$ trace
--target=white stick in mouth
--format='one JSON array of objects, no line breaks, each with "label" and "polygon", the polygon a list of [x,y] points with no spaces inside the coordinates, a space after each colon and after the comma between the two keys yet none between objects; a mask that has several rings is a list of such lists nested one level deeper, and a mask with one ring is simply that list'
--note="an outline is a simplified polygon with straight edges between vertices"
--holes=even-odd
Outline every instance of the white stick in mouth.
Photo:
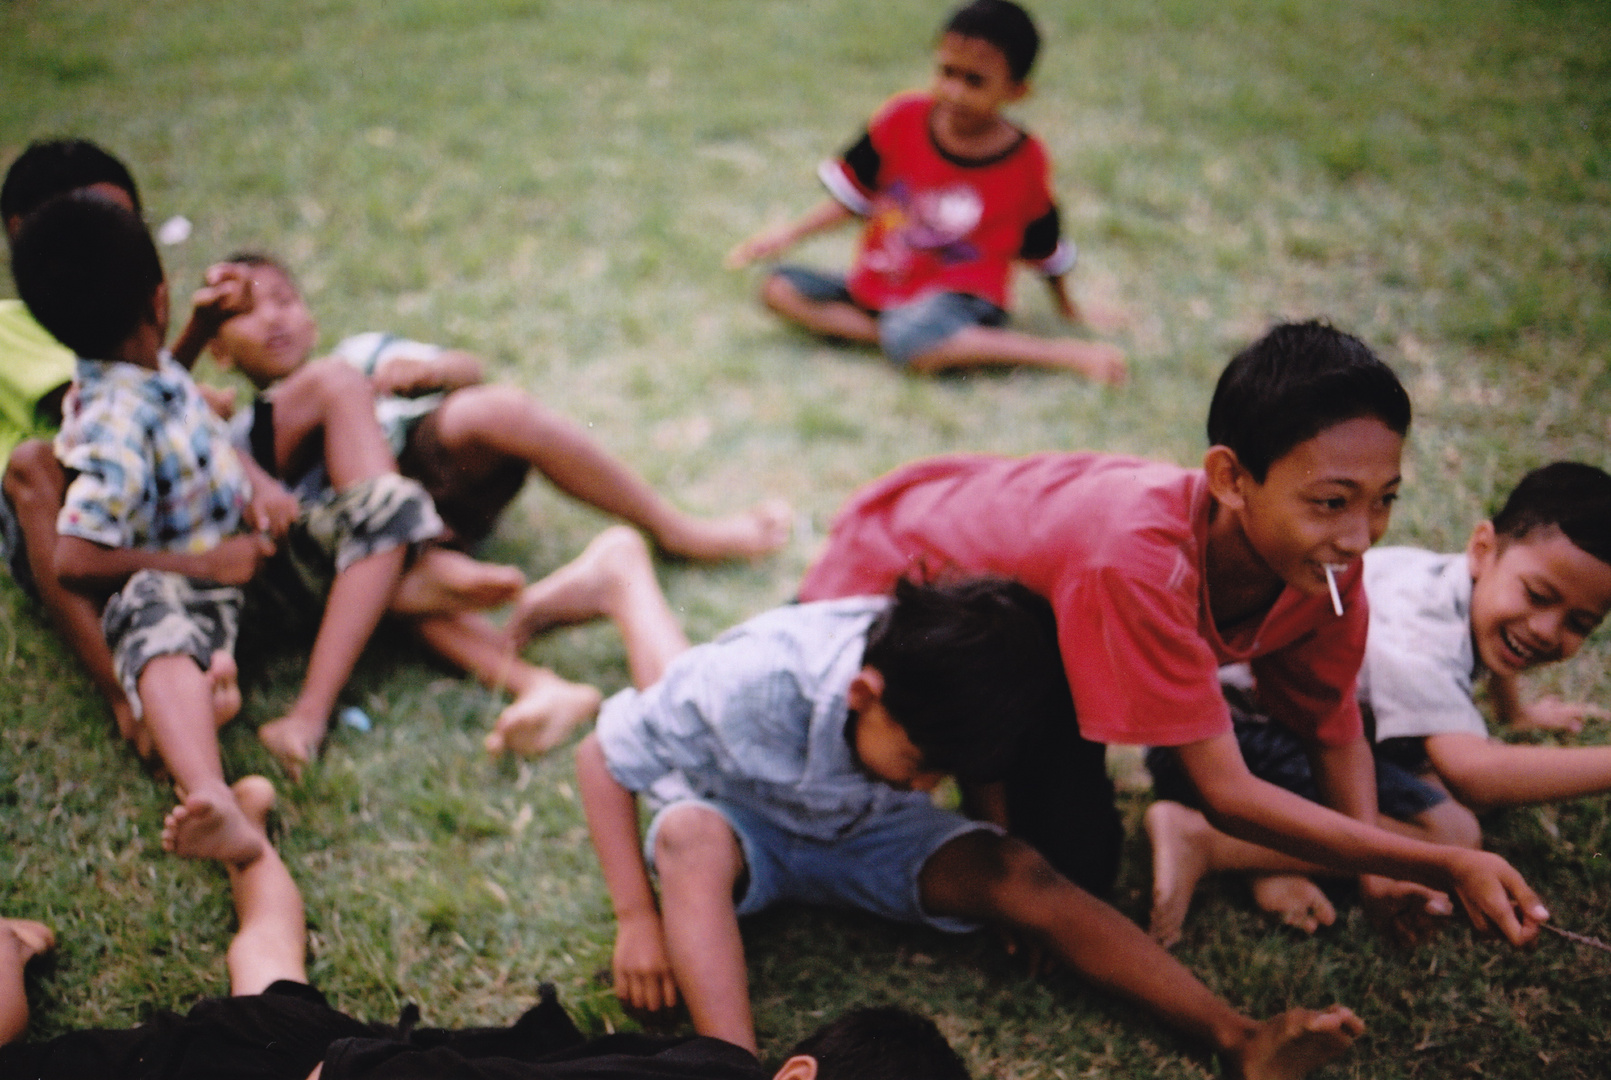
[{"label": "white stick in mouth", "polygon": [[1327,581],[1331,600],[1336,616],[1341,617],[1344,613],[1344,608],[1336,582],[1335,576],[1338,572],[1346,570],[1346,566],[1337,566],[1333,564],[1322,564]]}]

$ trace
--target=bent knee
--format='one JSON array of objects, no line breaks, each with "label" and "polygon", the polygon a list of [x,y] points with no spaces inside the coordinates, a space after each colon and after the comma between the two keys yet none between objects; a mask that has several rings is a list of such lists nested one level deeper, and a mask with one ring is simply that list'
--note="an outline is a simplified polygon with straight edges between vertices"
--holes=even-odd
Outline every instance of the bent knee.
[{"label": "bent knee", "polygon": [[49,500],[59,504],[65,485],[65,475],[50,443],[44,440],[34,439],[20,443],[12,451],[5,467],[3,482],[6,495],[17,505],[35,499]]},{"label": "bent knee", "polygon": [[1480,823],[1472,810],[1451,797],[1419,815],[1414,821],[1426,831],[1428,839],[1435,843],[1476,849],[1481,847],[1482,835]]},{"label": "bent knee", "polygon": [[760,290],[760,297],[765,306],[780,314],[788,314],[795,310],[805,299],[795,286],[783,274],[771,273],[763,280]]},{"label": "bent knee", "polygon": [[710,807],[694,804],[688,804],[668,809],[657,827],[654,844],[655,866],[662,878],[687,870],[704,874],[729,868],[735,876],[742,864],[742,856],[736,836],[724,817]]}]

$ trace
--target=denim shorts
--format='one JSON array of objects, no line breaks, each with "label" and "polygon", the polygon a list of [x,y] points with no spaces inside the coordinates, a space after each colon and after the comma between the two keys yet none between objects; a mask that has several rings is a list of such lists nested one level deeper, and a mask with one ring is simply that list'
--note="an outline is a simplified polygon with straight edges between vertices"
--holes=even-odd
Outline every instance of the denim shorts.
[{"label": "denim shorts", "polygon": [[[1231,709],[1236,737],[1248,769],[1257,777],[1315,802],[1321,799],[1302,740],[1283,726],[1250,712],[1233,702]],[[1383,814],[1407,822],[1449,798],[1441,789],[1422,780],[1412,771],[1380,754],[1375,759],[1378,806]],[[1172,748],[1151,748],[1145,758],[1158,797],[1200,807],[1202,803]]]},{"label": "denim shorts", "polygon": [[[935,347],[969,326],[1000,326],[1006,322],[1006,312],[987,300],[966,293],[938,291],[922,294],[904,304],[873,313],[877,319],[880,346],[886,357],[898,366],[905,367],[917,356]],[[839,302],[859,306],[848,291],[844,276],[793,265],[782,265],[773,270],[806,298],[818,302]]]},{"label": "denim shorts", "polygon": [[948,933],[967,933],[980,927],[966,920],[929,914],[921,907],[919,875],[929,858],[950,840],[977,830],[1002,832],[993,825],[914,800],[891,812],[879,813],[846,836],[827,842],[793,833],[753,811],[734,802],[694,798],[672,802],[654,815],[643,846],[646,863],[653,868],[656,837],[666,814],[679,806],[700,805],[721,815],[737,837],[744,857],[747,879],[735,901],[738,916],[752,915],[783,901],[867,911],[900,922],[923,924]]}]

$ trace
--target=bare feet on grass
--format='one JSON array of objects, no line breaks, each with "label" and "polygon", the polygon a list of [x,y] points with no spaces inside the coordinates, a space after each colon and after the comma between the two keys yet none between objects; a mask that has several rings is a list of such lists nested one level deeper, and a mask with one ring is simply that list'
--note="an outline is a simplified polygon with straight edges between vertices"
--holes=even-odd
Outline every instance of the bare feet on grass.
[{"label": "bare feet on grass", "polygon": [[1116,386],[1124,384],[1129,376],[1124,352],[1116,346],[1102,342],[1092,342],[1075,339],[1062,339],[1059,344],[1064,366],[1098,383]]},{"label": "bare feet on grass", "polygon": [[1208,840],[1212,827],[1200,812],[1171,801],[1157,801],[1148,808],[1144,817],[1144,825],[1152,847],[1153,871],[1153,891],[1149,933],[1164,948],[1172,948],[1181,940],[1184,922],[1195,888],[1209,868]]},{"label": "bare feet on grass", "polygon": [[293,781],[299,781],[306,766],[318,754],[328,727],[327,718],[292,713],[262,725],[257,732],[259,740]]},{"label": "bare feet on grass", "polygon": [[7,933],[13,939],[18,958],[23,964],[55,947],[55,941],[53,931],[43,923],[26,919],[0,917],[0,933]]},{"label": "bare feet on grass", "polygon": [[504,628],[512,649],[521,649],[534,635],[546,629],[619,614],[630,600],[630,590],[647,586],[658,589],[644,538],[630,527],[619,525],[605,529],[573,560],[523,590]]},{"label": "bare feet on grass", "polygon": [[1296,1080],[1340,1057],[1365,1030],[1365,1024],[1349,1008],[1335,1005],[1323,1011],[1296,1008],[1261,1023],[1257,1032],[1234,1056],[1227,1055],[1230,1075],[1245,1080]]},{"label": "bare feet on grass", "polygon": [[784,546],[792,534],[793,512],[788,503],[780,499],[767,500],[744,512],[719,518],[701,518],[683,515],[681,520],[658,531],[654,538],[659,547],[669,555],[699,561],[715,561],[739,558],[756,558],[771,554]]},{"label": "bare feet on grass", "polygon": [[552,673],[545,671],[500,714],[493,730],[485,737],[484,744],[488,752],[495,755],[508,751],[523,756],[540,756],[562,744],[576,729],[596,715],[602,700],[602,694],[594,687],[567,681]]},{"label": "bare feet on grass", "polygon": [[461,552],[430,546],[400,579],[389,608],[392,613],[405,616],[437,615],[469,610],[484,610],[508,603],[516,598],[526,582],[524,574],[516,567],[484,563]]},{"label": "bare feet on grass", "polygon": [[182,857],[202,859],[214,859],[239,868],[250,864],[262,855],[268,844],[261,822],[252,820],[237,800],[235,792],[218,780],[214,785],[183,794],[181,802],[165,818],[160,841],[164,850]]},{"label": "bare feet on grass", "polygon": [[1253,899],[1260,910],[1276,916],[1286,925],[1310,934],[1315,933],[1321,925],[1330,926],[1336,921],[1336,911],[1330,900],[1314,881],[1301,875],[1289,874],[1255,876],[1251,882]]}]

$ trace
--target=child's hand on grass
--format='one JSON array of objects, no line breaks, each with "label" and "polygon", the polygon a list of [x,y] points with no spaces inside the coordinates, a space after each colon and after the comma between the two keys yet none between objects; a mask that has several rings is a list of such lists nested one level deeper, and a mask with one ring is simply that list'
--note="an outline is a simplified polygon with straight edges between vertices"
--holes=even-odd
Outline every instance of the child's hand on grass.
[{"label": "child's hand on grass", "polygon": [[677,1002],[676,982],[671,970],[660,920],[657,914],[651,913],[619,921],[612,966],[615,990],[618,997],[631,1007],[652,1012],[675,1006]]},{"label": "child's hand on grass", "polygon": [[1514,946],[1526,945],[1538,936],[1540,924],[1550,919],[1549,911],[1516,870],[1500,857],[1491,853],[1466,849],[1450,849],[1452,892],[1457,896],[1478,934],[1500,933]]},{"label": "child's hand on grass", "polygon": [[787,250],[795,241],[794,230],[788,226],[780,226],[761,231],[736,245],[729,251],[724,260],[724,267],[728,269],[740,269],[755,262],[771,259]]},{"label": "child's hand on grass", "polygon": [[1416,883],[1372,875],[1362,875],[1360,880],[1361,902],[1367,916],[1378,931],[1400,947],[1414,948],[1435,938],[1455,910],[1447,894]]},{"label": "child's hand on grass", "polygon": [[1547,731],[1564,732],[1576,734],[1581,732],[1587,720],[1611,720],[1611,712],[1604,708],[1586,703],[1568,702],[1556,696],[1550,695],[1524,706],[1521,715],[1512,726],[1515,731]]}]

